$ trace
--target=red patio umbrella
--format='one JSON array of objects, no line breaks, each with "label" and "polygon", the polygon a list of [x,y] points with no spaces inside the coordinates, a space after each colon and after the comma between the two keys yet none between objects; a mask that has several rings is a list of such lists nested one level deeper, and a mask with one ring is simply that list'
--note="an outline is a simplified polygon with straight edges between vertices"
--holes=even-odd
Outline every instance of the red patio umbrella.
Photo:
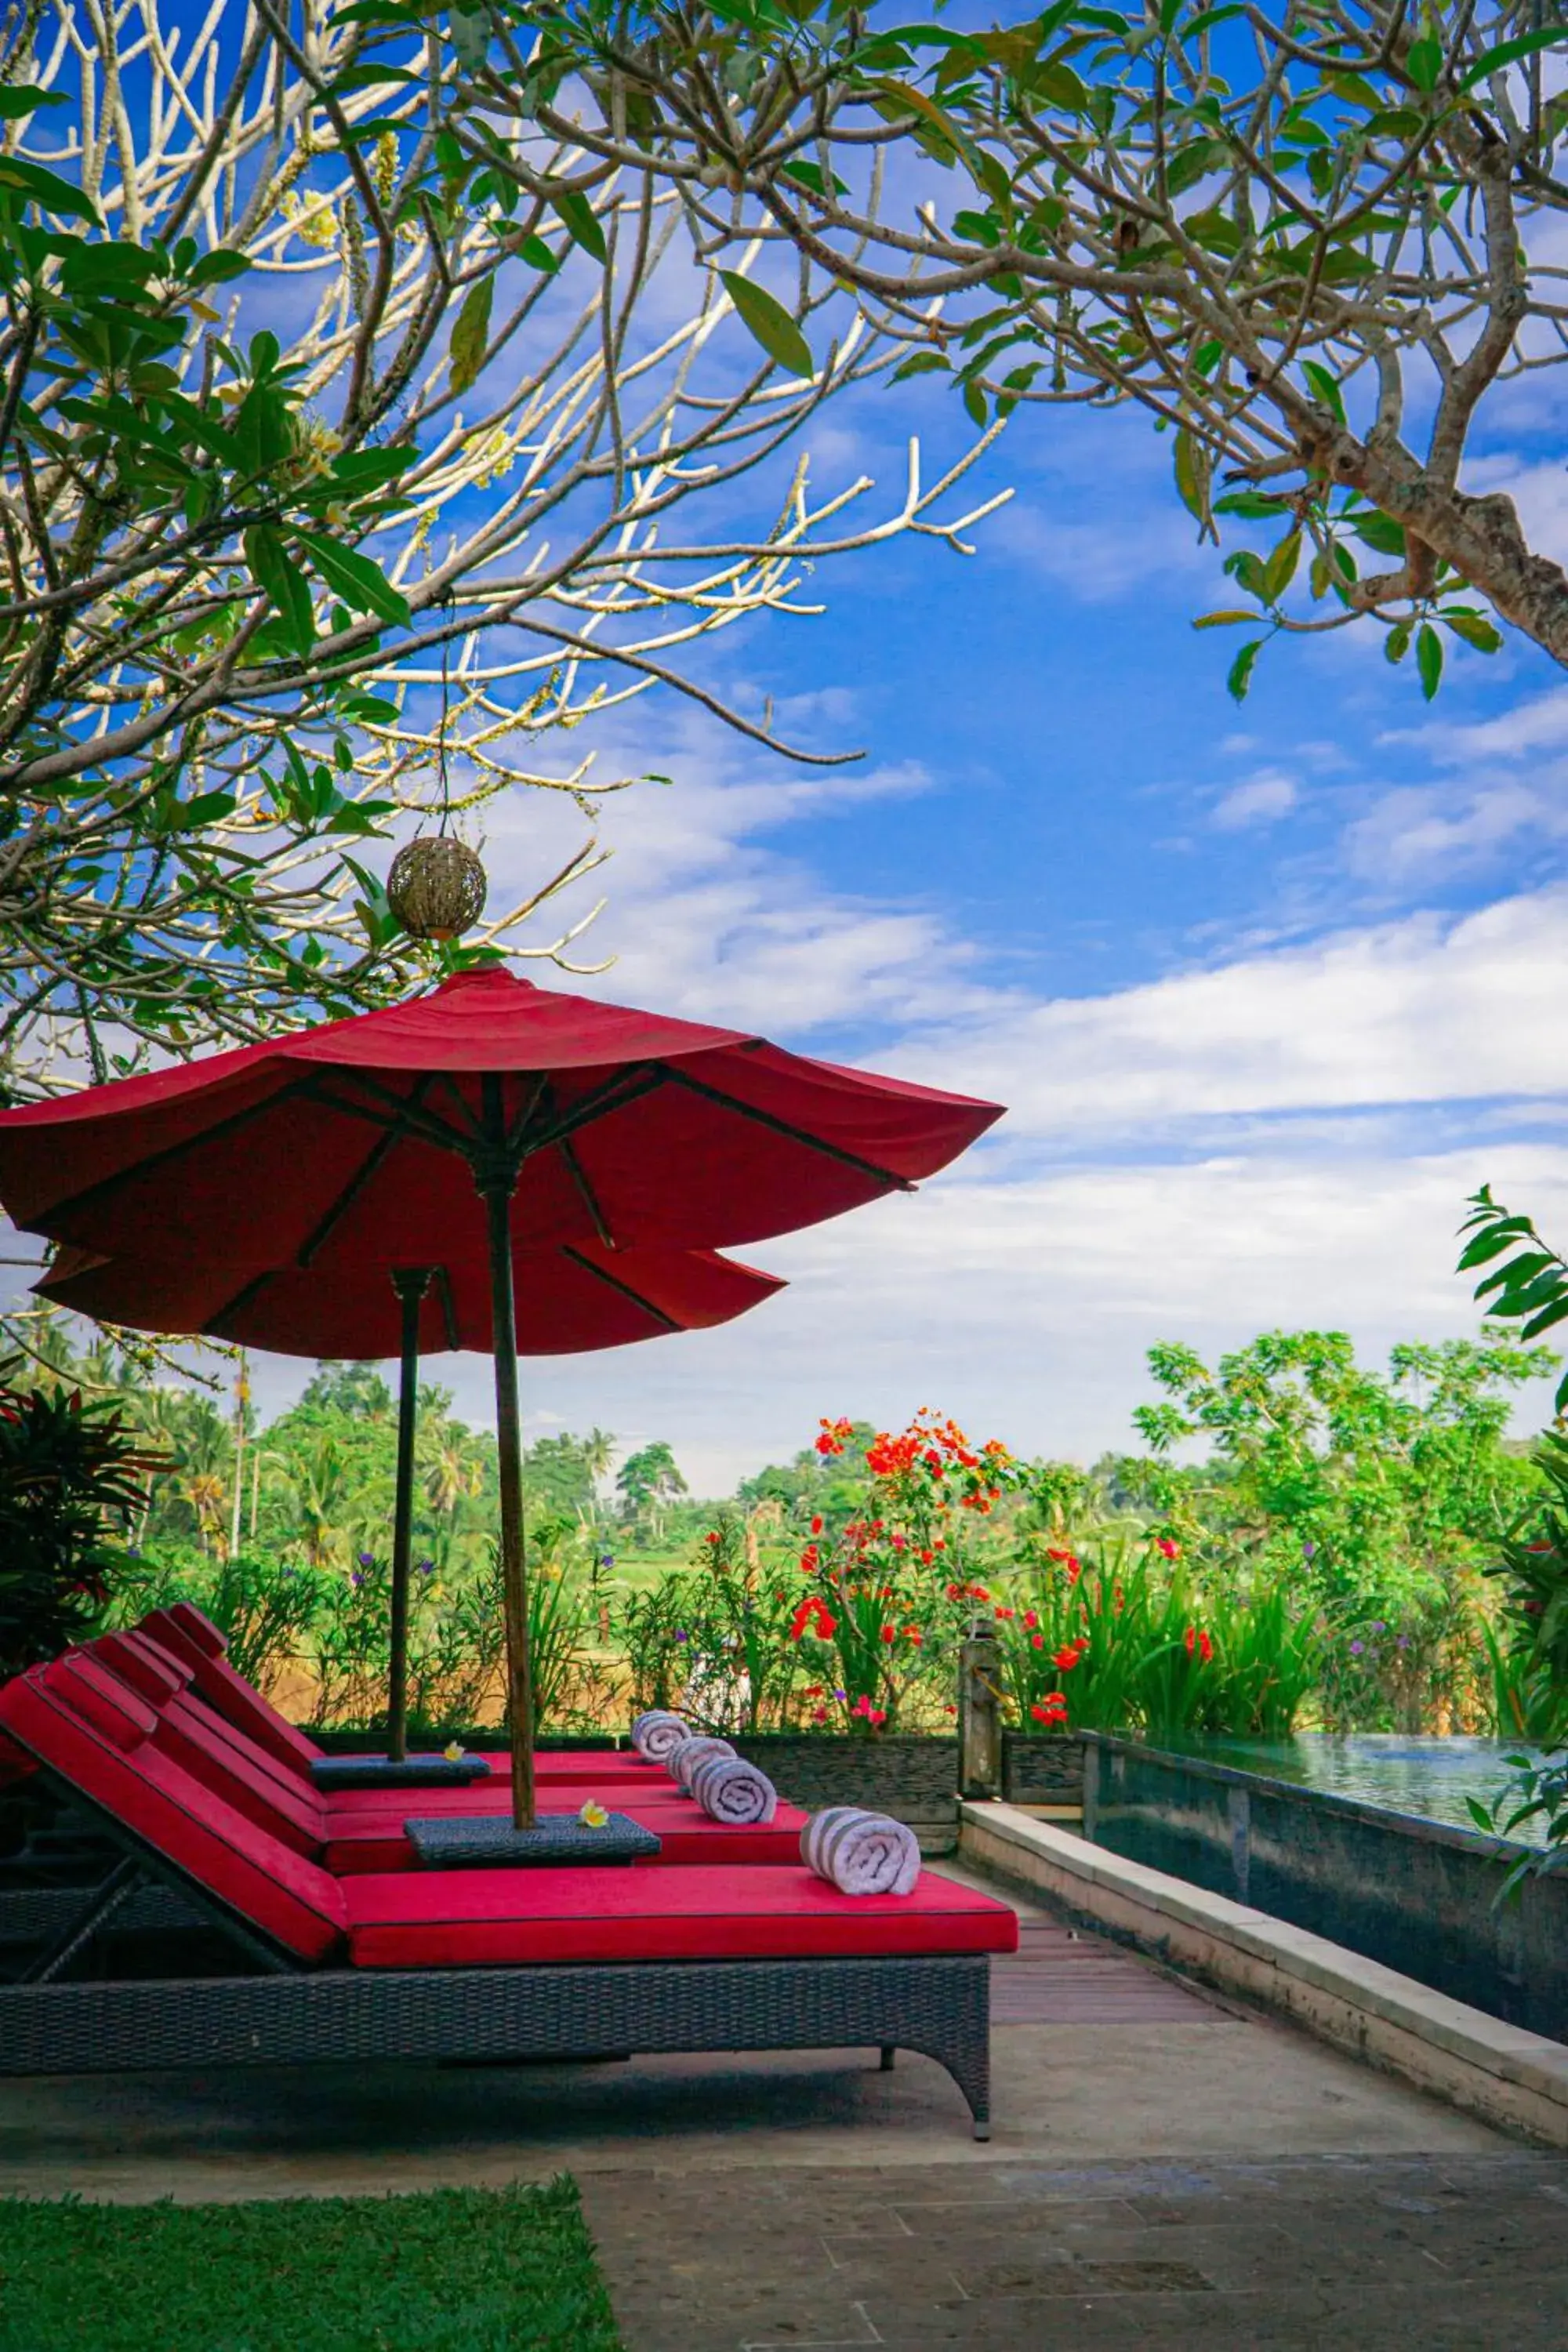
[{"label": "red patio umbrella", "polygon": [[950,1162],[999,1116],[1001,1107],[795,1055],[758,1037],[543,990],[493,967],[463,974],[410,1003],[0,1115],[0,1197],[17,1225],[105,1255],[174,1266],[184,1253],[209,1262],[227,1244],[242,1269],[310,1269],[326,1281],[346,1267],[407,1268],[483,1258],[490,1285],[516,1816],[521,1827],[534,1818],[522,1545],[512,1249],[572,1244],[719,1248],[798,1228],[913,1183]]},{"label": "red patio umbrella", "polygon": [[[241,1284],[235,1254],[226,1264],[183,1251],[166,1265],[100,1256],[64,1244],[34,1292],[101,1321],[170,1333],[206,1335],[279,1353],[340,1359],[401,1359],[390,1604],[387,1745],[393,1761],[406,1753],[407,1650],[418,1364],[422,1353],[493,1348],[489,1267],[483,1261],[395,1268],[342,1267],[325,1283],[311,1268],[261,1269]],[[780,1278],[709,1251],[664,1249],[615,1252],[596,1241],[528,1253],[513,1250],[512,1287],[518,1308],[517,1348],[521,1354],[552,1355],[604,1349],[675,1332],[708,1328],[738,1317],[785,1286]]]}]

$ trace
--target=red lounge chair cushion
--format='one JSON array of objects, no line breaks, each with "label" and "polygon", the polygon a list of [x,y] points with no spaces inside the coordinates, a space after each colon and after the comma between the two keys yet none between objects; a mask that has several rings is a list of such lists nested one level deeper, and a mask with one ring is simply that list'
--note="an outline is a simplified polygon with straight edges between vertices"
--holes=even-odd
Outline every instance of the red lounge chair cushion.
[{"label": "red lounge chair cushion", "polygon": [[352,1959],[359,1966],[409,1969],[538,1963],[959,1954],[1017,1948],[1017,1919],[1009,1906],[926,1873],[908,1897],[848,1898],[803,1867],[668,1867],[650,1868],[550,1868],[522,1874],[500,1870],[372,1875],[343,1880]]},{"label": "red lounge chair cushion", "polygon": [[279,1760],[305,1775],[321,1750],[294,1727],[219,1655],[213,1654],[191,1632],[181,1617],[182,1611],[207,1624],[200,1612],[183,1603],[174,1609],[151,1612],[139,1630],[192,1666],[194,1690],[224,1717]]},{"label": "red lounge chair cushion", "polygon": [[31,1774],[37,1769],[36,1760],[31,1754],[4,1733],[0,1731],[0,1786]]},{"label": "red lounge chair cushion", "polygon": [[[0,1720],[11,1734],[77,1790],[251,1924],[304,1958],[323,1959],[339,1945],[346,1920],[342,1889],[329,1873],[245,1819],[149,1739],[128,1753],[108,1743],[70,1704],[84,1677],[60,1675],[61,1661],[52,1667],[33,1670],[0,1689]],[[126,1691],[127,1707],[142,1705]]]},{"label": "red lounge chair cushion", "polygon": [[[640,1799],[619,1807],[661,1838],[661,1853],[637,1867],[696,1864],[793,1865],[799,1863],[799,1839],[807,1817],[797,1810],[782,1805],[773,1823],[766,1826],[731,1826],[712,1822],[693,1804],[678,1801],[659,1805]],[[340,1877],[415,1868],[414,1852],[401,1826],[376,1811],[333,1820],[322,1859],[328,1868]],[[504,1804],[470,1805],[468,1811],[500,1817],[510,1810],[510,1796]],[[405,1791],[405,1813],[426,1813],[421,1792]]]},{"label": "red lounge chair cushion", "polygon": [[130,1754],[152,1738],[158,1727],[156,1711],[87,1653],[73,1650],[37,1671],[45,1685],[104,1739],[123,1753]]},{"label": "red lounge chair cushion", "polygon": [[[426,1788],[358,1789],[321,1792],[330,1822],[362,1813],[401,1822],[412,1813],[431,1814],[503,1811],[510,1806],[510,1765],[507,1773],[461,1786]],[[574,1810],[588,1798],[597,1798],[608,1807],[626,1810],[644,1802],[670,1801],[686,1803],[691,1812],[697,1810],[668,1779],[655,1782],[595,1769],[577,1779],[555,1774],[537,1776],[538,1801],[542,1810]]]},{"label": "red lounge chair cushion", "polygon": [[156,1709],[164,1706],[188,1686],[193,1677],[190,1668],[146,1637],[133,1632],[112,1632],[98,1636],[88,1645],[95,1657]]},{"label": "red lounge chair cushion", "polygon": [[210,1657],[223,1656],[228,1648],[227,1638],[209,1617],[188,1601],[172,1603],[167,1612],[171,1620]]}]

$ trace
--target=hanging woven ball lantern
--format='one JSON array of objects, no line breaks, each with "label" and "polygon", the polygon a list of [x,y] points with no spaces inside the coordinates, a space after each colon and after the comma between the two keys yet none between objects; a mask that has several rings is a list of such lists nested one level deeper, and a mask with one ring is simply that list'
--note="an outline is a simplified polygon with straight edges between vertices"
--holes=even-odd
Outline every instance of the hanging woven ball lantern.
[{"label": "hanging woven ball lantern", "polygon": [[445,942],[459,937],[479,919],[487,898],[487,877],[478,854],[463,842],[444,835],[417,836],[396,852],[386,885],[388,905],[405,930],[416,939]]}]

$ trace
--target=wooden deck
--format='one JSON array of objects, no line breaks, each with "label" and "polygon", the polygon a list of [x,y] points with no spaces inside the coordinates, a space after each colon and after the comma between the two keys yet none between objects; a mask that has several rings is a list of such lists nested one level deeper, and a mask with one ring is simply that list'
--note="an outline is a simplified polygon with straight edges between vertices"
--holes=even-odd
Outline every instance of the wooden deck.
[{"label": "wooden deck", "polygon": [[1016,1956],[994,1957],[992,1967],[992,2016],[994,2024],[1137,2024],[1166,2022],[1197,2025],[1219,2023],[1228,2012],[1203,1990],[1168,1974],[1155,1965],[1086,1931],[1078,1932],[1054,1922],[1026,1918],[1020,1922],[1020,1948]]}]

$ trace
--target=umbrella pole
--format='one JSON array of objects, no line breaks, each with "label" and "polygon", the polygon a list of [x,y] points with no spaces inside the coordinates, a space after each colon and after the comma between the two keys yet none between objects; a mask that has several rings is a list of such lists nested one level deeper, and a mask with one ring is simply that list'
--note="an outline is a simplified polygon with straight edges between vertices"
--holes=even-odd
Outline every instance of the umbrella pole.
[{"label": "umbrella pole", "polygon": [[400,1377],[393,1554],[391,1578],[387,1752],[392,1761],[405,1760],[407,1742],[407,1642],[411,1566],[414,1461],[417,1402],[420,1306],[430,1279],[431,1268],[395,1269],[392,1279],[402,1310]]},{"label": "umbrella pole", "polygon": [[487,1170],[480,1181],[488,1219],[499,1467],[503,1601],[508,1655],[507,1710],[510,1734],[514,1825],[521,1830],[533,1827],[536,1813],[533,1748],[533,1711],[522,1523],[521,1451],[510,1209],[516,1172],[499,1173]]}]

